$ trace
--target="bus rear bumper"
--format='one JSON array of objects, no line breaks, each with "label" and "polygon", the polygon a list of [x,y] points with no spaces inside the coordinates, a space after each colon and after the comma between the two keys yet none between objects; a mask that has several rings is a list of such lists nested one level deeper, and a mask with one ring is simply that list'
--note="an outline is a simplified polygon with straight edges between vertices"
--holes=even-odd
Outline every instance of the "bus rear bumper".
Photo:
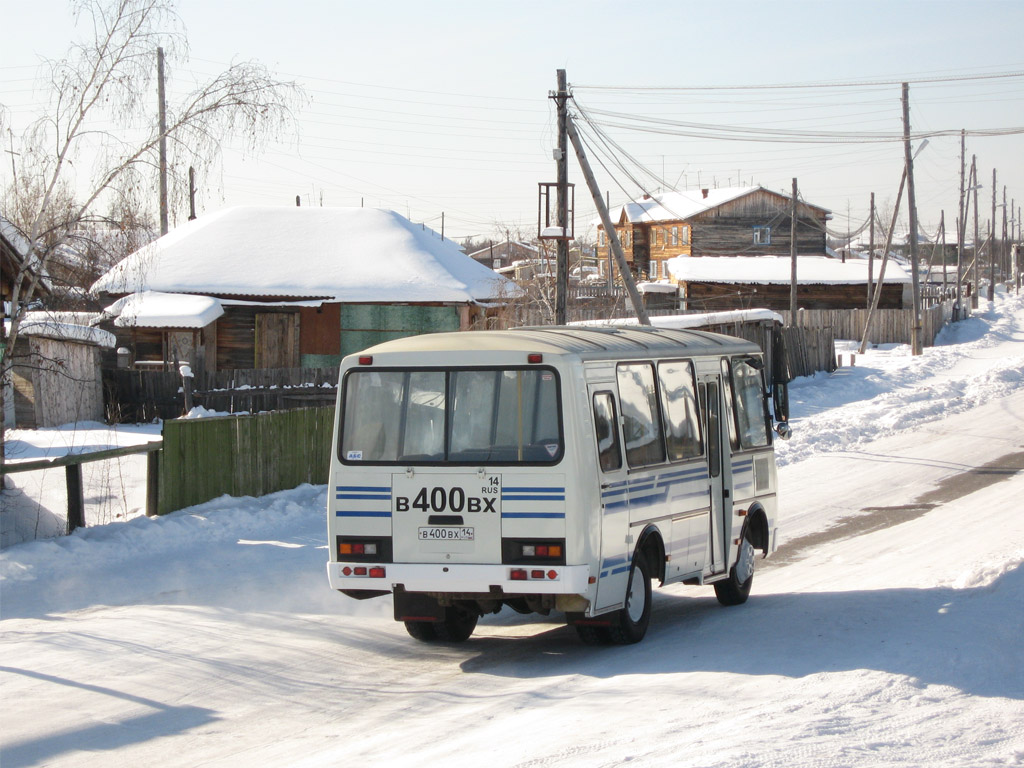
[{"label": "bus rear bumper", "polygon": [[[377,590],[392,591],[398,585],[408,592],[457,593],[484,593],[497,591],[501,594],[586,594],[591,587],[589,566],[539,565],[423,564],[390,563],[386,564],[361,564],[329,562],[327,568],[330,585],[335,590]],[[383,569],[384,574],[370,577],[377,569]]]}]

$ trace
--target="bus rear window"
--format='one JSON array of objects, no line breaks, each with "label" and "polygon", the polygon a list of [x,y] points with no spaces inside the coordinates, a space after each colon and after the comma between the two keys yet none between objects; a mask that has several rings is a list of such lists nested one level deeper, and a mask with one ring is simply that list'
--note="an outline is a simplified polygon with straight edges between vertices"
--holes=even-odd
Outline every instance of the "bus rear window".
[{"label": "bus rear window", "polygon": [[527,369],[359,370],[350,372],[345,378],[339,458],[347,462],[416,464],[421,463],[554,463],[562,457],[562,437],[557,374],[551,369],[531,367]]}]

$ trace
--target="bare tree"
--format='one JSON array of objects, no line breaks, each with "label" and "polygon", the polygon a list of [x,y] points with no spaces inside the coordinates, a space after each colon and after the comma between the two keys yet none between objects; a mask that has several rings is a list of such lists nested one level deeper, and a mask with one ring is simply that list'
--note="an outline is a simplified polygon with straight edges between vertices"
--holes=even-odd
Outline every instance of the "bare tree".
[{"label": "bare tree", "polygon": [[[103,220],[98,212],[108,205],[117,208],[152,186],[160,140],[165,138],[170,151],[170,166],[183,170],[192,164],[199,172],[209,171],[218,161],[222,137],[242,138],[247,151],[256,151],[267,141],[290,135],[294,127],[293,110],[305,97],[298,85],[277,80],[261,65],[253,62],[236,63],[167,109],[166,128],[162,132],[152,97],[158,46],[172,59],[188,45],[172,0],[78,0],[72,4],[77,16],[89,28],[88,41],[73,44],[64,60],[47,62],[50,100],[44,114],[27,130],[19,148],[18,187],[33,191],[19,204],[18,224],[29,250],[11,285],[0,347],[10,350],[15,343],[27,299],[33,296],[57,255],[84,222]],[[3,355],[0,380],[7,381],[10,371],[10,355]],[[75,190],[68,203],[67,189]],[[0,420],[3,412],[0,393]]]}]

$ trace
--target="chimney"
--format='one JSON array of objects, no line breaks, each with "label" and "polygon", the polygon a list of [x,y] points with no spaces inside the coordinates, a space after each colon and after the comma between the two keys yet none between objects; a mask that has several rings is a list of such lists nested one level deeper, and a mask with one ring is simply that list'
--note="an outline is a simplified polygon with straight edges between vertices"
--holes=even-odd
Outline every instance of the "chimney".
[{"label": "chimney", "polygon": [[701,191],[704,199],[706,199],[707,198],[709,193],[709,189],[704,187]]}]

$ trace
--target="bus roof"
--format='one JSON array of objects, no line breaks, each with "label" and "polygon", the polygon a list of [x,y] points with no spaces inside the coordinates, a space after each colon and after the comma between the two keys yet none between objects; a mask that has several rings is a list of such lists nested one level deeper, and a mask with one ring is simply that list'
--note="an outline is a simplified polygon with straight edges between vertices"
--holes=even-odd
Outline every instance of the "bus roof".
[{"label": "bus roof", "polygon": [[760,353],[760,348],[752,342],[721,334],[697,330],[660,328],[648,326],[588,326],[537,326],[495,331],[465,331],[416,335],[385,342],[365,350],[362,354],[386,354],[467,351],[481,352],[490,351],[576,355],[583,359],[597,359],[685,355]]}]

